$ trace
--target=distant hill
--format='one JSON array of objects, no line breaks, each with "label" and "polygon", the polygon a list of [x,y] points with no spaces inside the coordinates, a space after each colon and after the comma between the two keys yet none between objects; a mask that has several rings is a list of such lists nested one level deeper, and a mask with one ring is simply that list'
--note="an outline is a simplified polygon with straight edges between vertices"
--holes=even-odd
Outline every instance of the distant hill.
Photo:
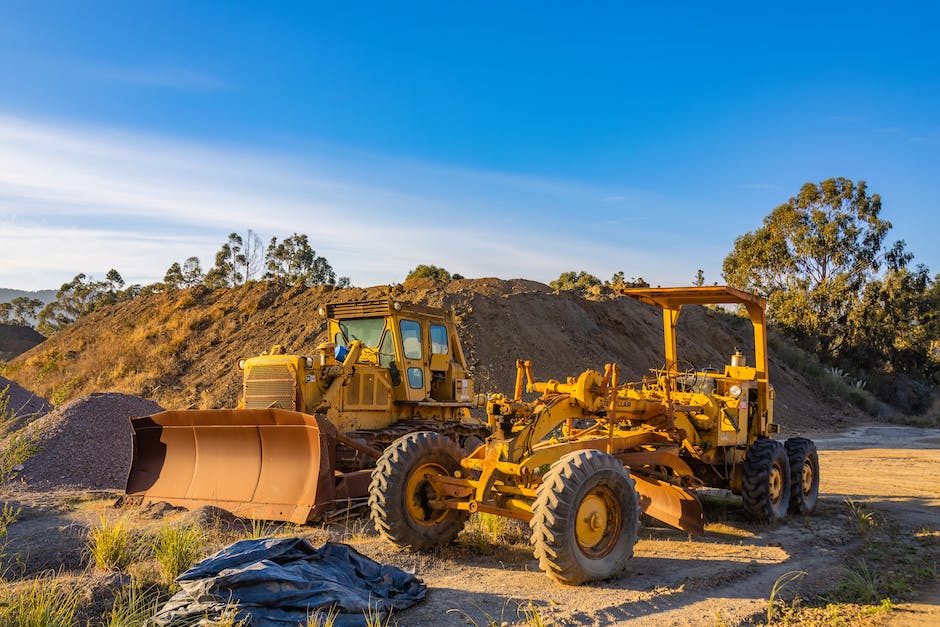
[{"label": "distant hill", "polygon": [[47,304],[55,300],[57,291],[56,289],[51,289],[32,291],[19,290],[7,288],[0,288],[0,303],[4,302],[8,302],[15,298],[23,296],[38,299]]},{"label": "distant hill", "polygon": [[[238,358],[258,354],[279,343],[288,351],[309,355],[325,337],[326,321],[316,314],[319,303],[384,298],[389,287],[336,289],[316,288],[279,291],[265,283],[212,291],[199,288],[143,296],[93,312],[7,364],[3,375],[47,398],[55,393],[67,400],[96,392],[114,391],[148,397],[167,408],[234,407],[241,389],[241,377],[235,366]],[[420,278],[395,288],[394,298],[414,303],[455,308],[464,351],[475,375],[477,392],[513,391],[516,359],[532,359],[532,371],[539,379],[574,377],[587,368],[602,369],[605,363],[620,363],[622,380],[636,381],[663,362],[662,312],[626,297],[583,298],[568,292],[557,293],[544,284],[524,280],[466,279],[442,283]],[[742,318],[691,305],[682,311],[678,352],[697,366],[723,366],[737,346],[752,356],[751,326]],[[841,400],[814,393],[812,383],[771,354],[771,374],[776,390],[775,413],[789,435],[797,428],[824,428],[858,416]]]}]

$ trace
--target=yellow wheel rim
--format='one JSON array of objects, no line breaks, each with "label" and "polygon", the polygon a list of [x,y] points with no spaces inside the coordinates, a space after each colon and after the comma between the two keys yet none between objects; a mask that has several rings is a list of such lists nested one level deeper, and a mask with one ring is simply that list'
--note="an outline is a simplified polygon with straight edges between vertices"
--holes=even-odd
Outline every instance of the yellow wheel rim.
[{"label": "yellow wheel rim", "polygon": [[802,486],[803,494],[810,494],[812,490],[814,477],[814,470],[808,458],[803,464],[802,475]]},{"label": "yellow wheel rim", "polygon": [[430,501],[441,498],[428,478],[434,476],[445,476],[449,474],[442,466],[432,463],[427,463],[418,467],[409,477],[406,483],[404,498],[407,511],[410,516],[416,523],[427,526],[432,526],[438,523],[447,516],[448,509],[435,509],[430,505]]},{"label": "yellow wheel rim", "polygon": [[621,524],[621,518],[617,502],[613,494],[607,487],[597,486],[589,492],[581,502],[577,511],[575,529],[576,541],[583,552],[590,557],[595,558],[602,557],[611,551],[616,544]]},{"label": "yellow wheel rim", "polygon": [[778,503],[781,499],[783,491],[783,473],[781,465],[779,463],[775,462],[771,468],[768,480],[769,484],[768,493],[769,491],[770,500],[774,503]]}]

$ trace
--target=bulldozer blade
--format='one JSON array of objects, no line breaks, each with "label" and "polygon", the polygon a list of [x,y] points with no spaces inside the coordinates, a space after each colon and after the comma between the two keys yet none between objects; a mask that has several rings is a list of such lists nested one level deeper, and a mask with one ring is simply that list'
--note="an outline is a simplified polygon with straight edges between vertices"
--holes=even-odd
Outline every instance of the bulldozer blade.
[{"label": "bulldozer blade", "polygon": [[640,498],[640,504],[644,513],[671,526],[695,535],[704,535],[704,514],[700,502],[694,494],[676,485],[634,473],[632,475],[636,483],[636,488]]},{"label": "bulldozer blade", "polygon": [[126,487],[127,501],[145,504],[164,501],[174,505],[192,508],[209,505],[223,508],[239,516],[258,519],[287,521],[301,524],[318,517],[331,506],[335,495],[334,463],[335,429],[327,420],[303,413],[279,409],[241,409],[237,410],[199,410],[165,411],[151,416],[131,419],[133,430],[133,456]]}]

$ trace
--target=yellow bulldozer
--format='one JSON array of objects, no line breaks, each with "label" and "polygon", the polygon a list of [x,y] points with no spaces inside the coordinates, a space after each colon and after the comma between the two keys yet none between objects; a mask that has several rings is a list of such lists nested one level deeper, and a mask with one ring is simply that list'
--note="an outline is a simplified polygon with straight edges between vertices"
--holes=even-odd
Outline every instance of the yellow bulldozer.
[{"label": "yellow bulldozer", "polygon": [[124,500],[129,506],[163,501],[190,508],[213,504],[243,517],[303,523],[317,519],[337,506],[365,502],[372,468],[385,447],[406,433],[430,430],[458,448],[476,449],[490,432],[486,423],[471,416],[470,409],[482,404],[475,395],[451,311],[386,299],[332,304],[318,308],[318,315],[328,318],[328,340],[316,347],[314,356],[285,354],[279,345],[262,355],[237,360],[243,375],[243,390],[237,409],[165,411],[151,416],[131,419],[133,431],[133,454]]},{"label": "yellow bulldozer", "polygon": [[[388,447],[375,468],[370,489],[371,516],[379,533],[398,546],[422,549],[452,541],[473,511],[528,521],[534,552],[544,572],[567,585],[611,577],[622,571],[633,553],[641,512],[692,534],[704,533],[704,515],[695,490],[704,487],[724,488],[741,495],[744,508],[757,520],[776,521],[790,513],[807,514],[815,508],[819,482],[818,456],[812,441],[794,437],[783,443],[769,437],[778,430],[773,420],[774,391],[768,379],[764,299],[727,286],[623,290],[624,294],[663,309],[665,364],[637,382],[620,385],[618,366],[609,363],[602,372],[590,370],[564,381],[534,381],[529,362],[518,361],[514,396],[491,395],[486,405],[492,435],[472,453],[466,455],[454,443],[434,432],[410,432]],[[755,361],[750,367],[739,350],[722,369],[697,368],[677,356],[676,327],[683,305],[733,304],[745,307],[754,328]],[[523,401],[523,391],[540,394],[534,401]]]}]

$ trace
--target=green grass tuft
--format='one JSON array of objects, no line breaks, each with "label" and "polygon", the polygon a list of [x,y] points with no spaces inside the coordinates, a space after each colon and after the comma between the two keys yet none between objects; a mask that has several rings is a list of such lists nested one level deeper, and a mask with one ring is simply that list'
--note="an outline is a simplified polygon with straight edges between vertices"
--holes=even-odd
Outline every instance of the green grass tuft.
[{"label": "green grass tuft", "polygon": [[76,588],[59,582],[51,575],[43,575],[13,590],[0,607],[0,627],[72,627],[75,623],[75,617],[80,598]]},{"label": "green grass tuft", "polygon": [[164,524],[159,530],[153,545],[153,553],[164,582],[169,586],[183,572],[193,566],[202,553],[203,549],[203,532],[196,527],[170,524]]},{"label": "green grass tuft", "polygon": [[126,517],[110,520],[102,513],[98,523],[89,530],[86,542],[86,549],[90,556],[93,564],[99,569],[105,571],[126,569],[134,560],[137,554],[135,539]]},{"label": "green grass tuft", "polygon": [[155,588],[145,588],[140,584],[135,582],[120,591],[116,597],[111,609],[104,623],[105,627],[144,627],[149,618],[153,616],[159,610],[161,603],[160,591]]}]

